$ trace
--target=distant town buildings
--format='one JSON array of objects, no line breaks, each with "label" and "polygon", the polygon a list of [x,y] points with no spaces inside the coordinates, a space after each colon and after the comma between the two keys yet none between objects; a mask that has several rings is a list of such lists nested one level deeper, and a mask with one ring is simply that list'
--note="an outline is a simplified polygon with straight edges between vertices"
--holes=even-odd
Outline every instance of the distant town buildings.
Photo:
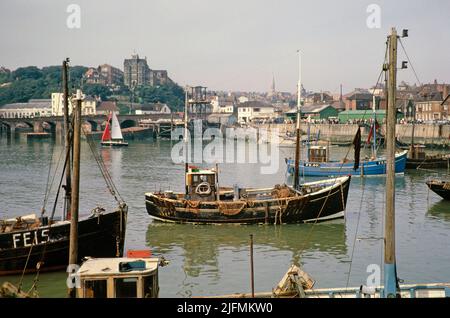
[{"label": "distant town buildings", "polygon": [[150,69],[147,63],[147,58],[139,58],[139,54],[135,54],[129,59],[124,59],[124,84],[129,87],[132,87],[144,85],[154,86],[159,85],[163,85],[172,81],[169,78],[166,70],[154,70]]},{"label": "distant town buildings", "polygon": [[104,64],[94,68],[89,68],[84,75],[84,82],[90,84],[98,84],[105,85],[110,87],[114,87],[119,86],[123,83],[123,76],[124,78],[123,72],[119,69],[112,66],[108,64]]},{"label": "distant town buildings", "polygon": [[134,110],[136,115],[151,114],[170,114],[171,110],[167,104],[163,103],[149,103],[145,104],[141,104],[133,105]]},{"label": "distant town buildings", "polygon": [[117,102],[113,101],[103,101],[99,103],[96,108],[96,114],[99,115],[107,115],[113,112],[114,112],[117,114],[118,114],[120,110],[118,106],[117,107]]},{"label": "distant town buildings", "polygon": [[249,123],[255,120],[265,120],[275,118],[276,116],[273,105],[264,102],[258,101],[248,101],[250,102],[245,102],[238,105],[238,123]]},{"label": "distant town buildings", "polygon": [[46,117],[52,115],[51,99],[31,99],[26,103],[18,103],[6,104],[0,107],[0,118],[23,118]]},{"label": "distant town buildings", "polygon": [[[63,93],[51,93],[51,116],[64,116],[64,104]],[[82,105],[81,110],[83,115],[95,115],[96,113],[97,100],[91,96],[83,95]],[[71,99],[69,97],[69,114],[71,114],[73,108]]]},{"label": "distant town buildings", "polygon": [[220,96],[213,96],[211,99],[212,112],[215,113],[234,113],[235,108],[237,100],[233,97],[228,96],[224,97]]},{"label": "distant town buildings", "polygon": [[345,104],[345,108],[347,111],[350,110],[368,110],[372,109],[373,99],[373,95],[369,91],[365,89],[357,88],[352,92],[346,95]]}]

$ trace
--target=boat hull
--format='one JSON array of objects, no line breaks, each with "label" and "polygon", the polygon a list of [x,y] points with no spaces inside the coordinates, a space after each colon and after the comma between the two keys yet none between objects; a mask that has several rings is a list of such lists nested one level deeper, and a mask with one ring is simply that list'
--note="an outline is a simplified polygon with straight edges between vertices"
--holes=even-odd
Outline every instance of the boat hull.
[{"label": "boat hull", "polygon": [[126,142],[107,141],[102,141],[101,144],[102,146],[109,147],[124,147],[128,146],[128,143]]},{"label": "boat hull", "polygon": [[446,200],[450,200],[450,182],[447,182],[439,180],[431,180],[426,182],[427,185],[431,191],[432,191],[441,197]]},{"label": "boat hull", "polygon": [[[239,212],[231,213],[225,213],[220,204],[225,204],[227,203],[209,202],[199,202],[197,206],[192,206],[187,200],[176,200],[164,198],[158,193],[148,193],[145,195],[146,199],[146,207],[148,214],[157,220],[168,222],[184,223],[213,224],[233,223],[238,224],[277,224],[319,222],[344,217],[344,213],[346,205],[350,181],[350,177],[339,178],[340,181],[320,191],[306,195],[289,198],[283,198],[272,200],[259,200],[238,202],[237,204],[242,203],[242,207]],[[322,182],[332,182],[329,179]]]},{"label": "boat hull", "polygon": [[[31,230],[24,230],[0,234],[0,275],[8,275],[21,274],[26,266],[25,272],[35,272],[37,264],[42,261],[40,271],[66,270],[68,265],[69,253],[70,221],[65,221],[48,226],[44,226]],[[127,211],[118,210],[113,212],[105,213],[79,221],[78,228],[78,264],[85,257],[110,257],[123,256]]]},{"label": "boat hull", "polygon": [[[354,163],[352,162],[347,163],[333,162],[317,163],[300,161],[299,166],[299,174],[302,176],[327,177],[350,175],[354,176],[385,175],[386,173],[386,161],[383,157],[379,159],[370,161],[361,161],[359,165],[358,169],[354,170]],[[397,155],[396,154],[395,167],[395,173],[403,173],[406,167],[407,151],[405,151]],[[293,160],[286,160],[287,166],[287,171],[290,175],[294,175],[294,168],[295,164]]]},{"label": "boat hull", "polygon": [[406,162],[406,169],[443,169],[448,168],[449,164],[449,159],[442,158],[430,159],[410,159],[408,158]]}]

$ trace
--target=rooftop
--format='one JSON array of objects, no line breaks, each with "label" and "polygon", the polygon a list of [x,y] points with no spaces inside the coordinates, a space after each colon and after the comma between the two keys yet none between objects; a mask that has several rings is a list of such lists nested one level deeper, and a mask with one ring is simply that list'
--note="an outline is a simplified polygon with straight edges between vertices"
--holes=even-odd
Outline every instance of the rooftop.
[{"label": "rooftop", "polygon": [[6,104],[2,106],[0,106],[0,109],[21,109],[42,108],[51,108],[51,99],[32,99],[28,101],[30,102],[24,103],[16,103]]},{"label": "rooftop", "polygon": [[265,108],[263,107],[269,108],[273,108],[273,104],[272,106],[271,104],[259,101],[249,101],[247,102],[246,102],[238,104],[238,107],[258,108]]},{"label": "rooftop", "polygon": [[[159,262],[159,258],[125,258],[91,258],[84,262],[78,271],[79,277],[88,276],[107,276],[111,275],[120,276],[130,276],[146,275],[150,274],[158,268]],[[145,270],[139,270],[141,269],[126,271],[119,271],[119,264],[122,263],[133,262],[137,261],[145,261]]]},{"label": "rooftop", "polygon": [[96,110],[99,111],[119,111],[119,109],[117,106],[115,101],[102,101],[99,106],[96,107]]}]

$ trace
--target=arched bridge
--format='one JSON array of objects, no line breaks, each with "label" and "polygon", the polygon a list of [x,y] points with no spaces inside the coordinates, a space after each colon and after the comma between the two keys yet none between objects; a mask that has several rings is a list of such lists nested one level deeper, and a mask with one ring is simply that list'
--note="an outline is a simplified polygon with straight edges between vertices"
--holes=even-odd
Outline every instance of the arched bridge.
[{"label": "arched bridge", "polygon": [[[36,133],[44,131],[44,123],[48,124],[51,128],[52,133],[59,134],[63,133],[64,121],[64,116],[51,116],[47,117],[19,118],[0,118],[0,127],[7,130],[14,135],[17,125],[26,125],[33,129]],[[121,128],[125,128],[138,126],[141,120],[150,120],[155,121],[159,119],[177,119],[179,118],[178,114],[150,114],[134,115],[136,114],[121,115],[117,115]],[[84,124],[90,124],[92,131],[96,131],[101,130],[107,118],[107,115],[82,115],[82,120]]]}]

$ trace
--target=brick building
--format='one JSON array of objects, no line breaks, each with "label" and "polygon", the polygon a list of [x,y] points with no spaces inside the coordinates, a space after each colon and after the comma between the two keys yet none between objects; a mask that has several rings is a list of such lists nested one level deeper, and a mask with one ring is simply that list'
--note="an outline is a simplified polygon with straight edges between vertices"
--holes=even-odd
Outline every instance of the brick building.
[{"label": "brick building", "polygon": [[139,58],[139,55],[135,54],[129,59],[124,59],[124,84],[129,87],[145,85],[154,86],[166,84],[170,82],[167,71],[165,70],[154,70],[150,69],[147,63],[147,58]]}]

